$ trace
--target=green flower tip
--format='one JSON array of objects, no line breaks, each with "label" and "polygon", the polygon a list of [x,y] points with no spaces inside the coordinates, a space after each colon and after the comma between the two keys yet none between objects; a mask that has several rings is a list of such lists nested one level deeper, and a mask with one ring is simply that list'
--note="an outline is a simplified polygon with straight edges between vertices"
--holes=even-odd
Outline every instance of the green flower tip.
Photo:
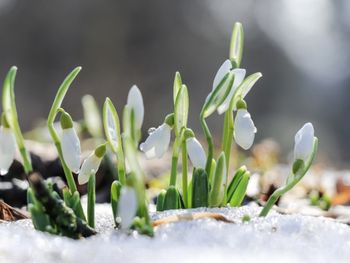
[{"label": "green flower tip", "polygon": [[238,101],[236,105],[237,110],[240,109],[247,109],[247,103],[242,99],[238,100]]},{"label": "green flower tip", "polygon": [[101,158],[105,155],[106,151],[106,144],[103,144],[99,146],[95,149],[95,155],[99,158]]},{"label": "green flower tip", "polygon": [[63,112],[61,115],[60,121],[61,125],[62,130],[63,129],[66,129],[73,128],[73,121],[71,117],[67,112]]},{"label": "green flower tip", "polygon": [[164,122],[165,123],[171,127],[175,126],[174,125],[174,120],[175,122],[174,117],[174,113],[170,113],[172,114],[169,114],[165,117]]},{"label": "green flower tip", "polygon": [[293,167],[293,174],[296,174],[297,173],[304,168],[305,164],[303,160],[299,159],[298,159],[294,162]]},{"label": "green flower tip", "polygon": [[5,128],[10,128],[10,126],[6,117],[6,114],[4,113],[2,113],[1,118],[1,125]]}]

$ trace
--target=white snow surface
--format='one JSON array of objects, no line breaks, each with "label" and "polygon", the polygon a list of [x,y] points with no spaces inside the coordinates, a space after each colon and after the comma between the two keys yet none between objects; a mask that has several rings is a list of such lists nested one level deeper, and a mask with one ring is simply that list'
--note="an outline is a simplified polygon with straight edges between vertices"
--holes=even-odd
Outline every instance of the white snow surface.
[{"label": "white snow surface", "polygon": [[[297,215],[281,215],[273,211],[265,218],[257,217],[260,208],[253,206],[246,206],[239,208],[222,208],[212,209],[204,208],[188,210],[175,210],[152,214],[153,219],[157,219],[176,214],[192,212],[211,212],[223,214],[229,219],[238,223],[232,224],[216,221],[212,219],[203,219],[191,221],[182,221],[157,227],[153,238],[139,235],[134,232],[130,235],[119,232],[113,229],[110,205],[104,204],[96,206],[97,218],[97,229],[101,234],[82,240],[73,240],[44,233],[34,230],[30,220],[22,220],[15,222],[0,224],[0,262],[34,262],[38,263],[47,262],[63,262],[67,263],[80,262],[150,262],[154,263],[161,262],[286,262],[350,262],[350,227],[326,218]],[[248,213],[252,219],[247,223],[242,223],[241,218]]]}]

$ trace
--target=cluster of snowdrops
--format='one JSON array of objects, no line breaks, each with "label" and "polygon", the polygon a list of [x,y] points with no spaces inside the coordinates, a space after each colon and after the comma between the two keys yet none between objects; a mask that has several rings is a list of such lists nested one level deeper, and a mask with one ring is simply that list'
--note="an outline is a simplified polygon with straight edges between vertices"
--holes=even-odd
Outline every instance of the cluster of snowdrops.
[{"label": "cluster of snowdrops", "polygon": [[[144,171],[137,160],[140,149],[148,159],[161,158],[168,151],[173,133],[172,155],[169,187],[158,194],[156,206],[158,211],[204,207],[240,206],[245,196],[251,172],[244,165],[233,172],[230,166],[232,145],[235,141],[242,149],[247,150],[252,146],[257,130],[249,112],[245,98],[262,74],[257,72],[246,77],[246,70],[240,67],[242,58],[244,37],[242,25],[237,22],[233,28],[229,56],[216,73],[211,90],[204,103],[199,118],[208,147],[203,147],[188,124],[189,101],[188,88],[182,81],[180,73],[176,72],[173,87],[173,108],[158,128],[151,128],[147,139],[141,143],[141,131],[144,115],[143,99],[140,91],[135,85],[130,89],[120,122],[119,116],[111,100],[106,98],[103,108],[102,120],[106,139],[81,163],[81,151],[80,142],[70,115],[62,106],[63,100],[71,84],[82,68],[77,67],[68,75],[59,88],[47,120],[47,126],[58,153],[68,185],[61,194],[55,191],[50,181],[44,181],[41,176],[33,172],[30,156],[28,152],[19,126],[15,102],[14,85],[17,68],[13,66],[9,71],[4,82],[2,100],[3,113],[1,119],[0,142],[0,171],[2,175],[6,174],[15,157],[17,149],[21,155],[23,164],[30,186],[27,194],[29,211],[35,228],[42,231],[74,238],[86,237],[95,234],[95,179],[102,159],[108,154],[115,160],[118,177],[111,185],[111,207],[116,228],[126,232],[132,229],[144,234],[153,235],[153,228],[146,196]],[[311,123],[307,123],[295,134],[294,159],[290,174],[285,183],[272,194],[261,211],[260,216],[266,216],[278,198],[297,184],[309,169],[317,151],[317,140]],[[224,115],[223,133],[219,155],[215,157],[213,137],[205,120],[216,112]],[[78,184],[87,184],[87,210],[85,215],[74,178],[74,174],[78,174]],[[60,130],[54,123],[59,116]],[[181,177],[181,184],[177,184],[178,177]],[[181,161],[181,172],[177,171]]]}]

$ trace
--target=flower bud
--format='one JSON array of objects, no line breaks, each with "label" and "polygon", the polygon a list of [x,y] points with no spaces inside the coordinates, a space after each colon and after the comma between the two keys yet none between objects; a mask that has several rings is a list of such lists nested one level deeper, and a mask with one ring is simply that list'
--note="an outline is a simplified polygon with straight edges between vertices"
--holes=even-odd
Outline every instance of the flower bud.
[{"label": "flower bud", "polygon": [[307,123],[296,133],[295,137],[294,156],[294,160],[298,160],[299,159],[304,161],[305,163],[310,156],[313,150],[314,136],[314,129],[312,124],[311,123]]},{"label": "flower bud", "polygon": [[235,119],[234,136],[236,143],[245,150],[247,150],[252,146],[257,130],[252,119],[251,120],[251,116],[249,113],[246,109],[238,109]]},{"label": "flower bud", "polygon": [[129,92],[127,100],[127,105],[132,109],[134,113],[135,127],[137,129],[141,129],[144,117],[144,107],[142,95],[140,91],[136,85],[133,85]]},{"label": "flower bud", "polygon": [[68,113],[63,113],[60,120],[62,129],[61,136],[61,145],[63,158],[69,169],[75,173],[79,173],[80,163],[80,158],[81,154],[80,141],[76,132],[73,126],[73,122],[71,118]]},{"label": "flower bud", "polygon": [[206,161],[206,154],[202,146],[199,142],[195,137],[191,137],[186,140],[186,143],[188,155],[192,163],[195,168],[200,168],[205,169]]}]

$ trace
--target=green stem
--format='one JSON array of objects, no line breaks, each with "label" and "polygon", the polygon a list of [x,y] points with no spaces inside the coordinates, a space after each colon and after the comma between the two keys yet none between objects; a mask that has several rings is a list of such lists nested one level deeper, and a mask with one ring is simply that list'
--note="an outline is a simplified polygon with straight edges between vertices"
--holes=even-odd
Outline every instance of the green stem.
[{"label": "green stem", "polygon": [[233,112],[230,106],[229,109],[225,112],[224,127],[223,133],[222,150],[224,151],[226,159],[226,167],[227,173],[229,172],[230,160],[231,150],[233,138],[234,125],[233,116]]},{"label": "green stem", "polygon": [[187,175],[188,168],[187,149],[186,145],[186,141],[184,140],[182,143],[182,180],[183,196],[185,207],[189,208],[188,193],[188,173]]},{"label": "green stem", "polygon": [[175,186],[176,184],[177,176],[177,172],[178,156],[179,152],[180,144],[183,138],[183,132],[181,132],[179,136],[175,138],[175,140],[173,146],[172,162],[171,169],[170,182],[170,186]]},{"label": "green stem", "polygon": [[118,178],[121,184],[124,185],[126,184],[126,176],[125,169],[124,154],[122,149],[121,149],[117,152],[116,157],[117,155],[117,164],[118,174]]},{"label": "green stem", "polygon": [[266,216],[269,212],[273,206],[277,201],[280,196],[286,192],[285,190],[279,189],[280,190],[276,190],[270,197],[266,203],[264,207],[260,213],[259,216],[262,217]]},{"label": "green stem", "polygon": [[88,183],[88,194],[87,211],[87,215],[88,225],[93,228],[95,227],[95,211],[96,193],[95,189],[96,185],[96,178],[95,174],[91,174]]},{"label": "green stem", "polygon": [[201,125],[203,130],[205,134],[206,139],[208,144],[208,153],[207,158],[206,165],[205,169],[208,175],[210,174],[212,161],[214,148],[212,135],[211,134],[205,119],[201,113]]}]

